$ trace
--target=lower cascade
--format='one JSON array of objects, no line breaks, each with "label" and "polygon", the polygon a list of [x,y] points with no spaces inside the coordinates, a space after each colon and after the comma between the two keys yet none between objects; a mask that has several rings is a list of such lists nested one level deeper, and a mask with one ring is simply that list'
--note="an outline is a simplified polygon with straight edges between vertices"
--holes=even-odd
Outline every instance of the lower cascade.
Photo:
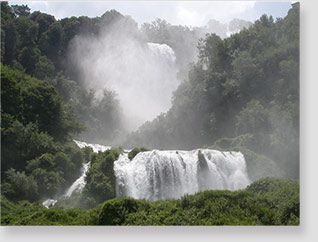
[{"label": "lower cascade", "polygon": [[[131,197],[137,199],[146,199],[152,201],[156,201],[166,199],[177,199],[186,194],[193,194],[200,191],[209,190],[236,190],[245,188],[250,182],[247,172],[245,159],[241,152],[223,152],[215,150],[205,149],[198,149],[190,151],[185,151],[173,150],[163,151],[155,150],[138,153],[131,161],[128,157],[128,150],[119,156],[118,160],[114,162],[114,170],[116,178],[116,192],[117,197]],[[83,164],[81,176],[68,188],[62,197],[70,197],[74,191],[81,192],[86,184],[85,180],[86,174],[90,166],[90,162]],[[73,140],[77,145],[82,148],[86,146],[92,147],[95,152],[104,151],[111,147],[94,144],[88,144],[84,142]],[[47,199],[42,204],[48,208],[54,205],[58,201],[54,199]]]},{"label": "lower cascade", "polygon": [[117,186],[117,196],[130,197],[138,199],[146,199],[151,201],[155,201],[165,199],[176,199],[181,197],[186,194],[193,194],[200,191],[207,190],[236,190],[245,188],[250,182],[247,172],[245,160],[243,154],[239,152],[223,152],[207,149],[199,149],[190,151],[162,151],[156,150],[138,153],[131,161],[128,157],[128,154],[122,154],[117,161],[115,161],[114,168]]}]

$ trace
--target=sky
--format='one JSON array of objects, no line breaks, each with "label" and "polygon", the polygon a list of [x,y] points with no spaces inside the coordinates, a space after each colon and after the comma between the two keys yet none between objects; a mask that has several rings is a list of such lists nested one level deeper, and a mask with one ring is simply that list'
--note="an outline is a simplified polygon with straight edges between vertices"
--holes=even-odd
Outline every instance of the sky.
[{"label": "sky", "polygon": [[26,4],[31,8],[31,12],[35,11],[39,11],[53,15],[58,19],[74,16],[84,16],[93,17],[100,16],[108,10],[115,9],[124,15],[129,15],[140,24],[147,22],[151,22],[158,18],[164,19],[171,24],[193,26],[205,26],[209,19],[215,19],[225,23],[235,18],[244,19],[253,22],[263,14],[271,15],[275,18],[286,16],[288,11],[291,7],[291,1],[270,2],[250,1],[85,1],[31,1],[9,1],[9,5],[16,4]]}]

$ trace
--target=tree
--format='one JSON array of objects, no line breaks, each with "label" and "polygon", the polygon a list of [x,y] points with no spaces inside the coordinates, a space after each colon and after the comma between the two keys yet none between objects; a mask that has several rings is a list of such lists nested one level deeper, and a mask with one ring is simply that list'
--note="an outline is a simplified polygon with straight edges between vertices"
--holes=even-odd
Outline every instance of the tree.
[{"label": "tree", "polygon": [[15,17],[21,17],[19,16],[28,17],[30,15],[30,11],[31,9],[26,5],[11,5],[12,11]]},{"label": "tree", "polygon": [[241,96],[245,98],[243,99],[247,99],[252,98],[254,94],[258,92],[257,88],[260,88],[261,76],[259,68],[257,68],[256,61],[254,58],[252,58],[248,51],[243,51],[239,53],[238,53],[236,58],[234,59],[232,63],[233,67],[233,79],[238,81],[238,89],[241,93]]},{"label": "tree", "polygon": [[263,132],[267,133],[270,129],[269,115],[268,110],[266,110],[259,100],[254,99],[247,103],[246,107],[242,109],[238,115],[236,117],[237,123],[236,121],[236,126],[237,134],[254,133],[258,133]]},{"label": "tree", "polygon": [[38,63],[40,58],[40,51],[38,48],[34,47],[24,47],[21,51],[19,58],[20,63],[21,63],[26,70],[26,72],[30,74],[34,72],[36,63]]},{"label": "tree", "polygon": [[38,198],[38,187],[36,182],[32,176],[28,176],[23,172],[15,171],[14,169],[10,169],[5,173],[6,179],[6,180],[2,185],[2,194],[6,196],[8,198],[14,201],[26,200],[33,201],[37,200]]},{"label": "tree", "polygon": [[53,77],[55,73],[55,67],[51,60],[49,59],[45,56],[41,56],[40,55],[39,60],[35,65],[35,67],[33,71],[33,75],[37,78],[43,80],[48,80],[49,78],[53,78]]},{"label": "tree", "polygon": [[221,42],[221,38],[215,34],[207,34],[205,39],[200,39],[198,44],[199,56],[199,62],[207,68],[212,70],[212,69],[216,67],[216,62],[218,50],[217,49],[218,44]]},{"label": "tree", "polygon": [[38,31],[39,27],[38,23],[34,22],[34,21],[27,17],[22,16],[22,17],[17,18],[15,22],[17,26],[17,30],[19,34],[19,49],[21,49],[24,47],[34,48],[36,45],[38,38]]},{"label": "tree", "polygon": [[46,31],[47,31],[51,24],[52,24],[56,21],[54,16],[48,14],[42,13],[38,11],[34,11],[30,16],[30,20],[31,19],[39,25],[38,37],[40,40],[40,36]]},{"label": "tree", "polygon": [[4,64],[12,64],[16,54],[16,49],[18,42],[18,34],[16,26],[13,20],[10,19],[6,21],[5,22],[1,21],[2,24],[1,29],[1,45],[5,45],[2,48],[2,60]]}]

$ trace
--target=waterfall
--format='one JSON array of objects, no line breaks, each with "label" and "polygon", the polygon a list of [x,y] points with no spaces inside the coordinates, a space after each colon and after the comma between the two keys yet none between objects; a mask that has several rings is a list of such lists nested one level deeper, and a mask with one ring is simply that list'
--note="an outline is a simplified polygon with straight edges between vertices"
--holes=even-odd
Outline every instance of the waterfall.
[{"label": "waterfall", "polygon": [[92,148],[95,153],[96,151],[96,153],[100,151],[103,152],[109,149],[111,149],[111,147],[110,146],[106,146],[98,144],[89,144],[85,142],[81,141],[73,140],[77,145],[79,148],[90,147]]},{"label": "waterfall", "polygon": [[49,199],[45,200],[42,204],[44,207],[49,208],[53,206],[54,206],[57,201],[58,200],[52,199]]},{"label": "waterfall", "polygon": [[76,191],[81,192],[85,186],[86,185],[86,181],[85,180],[86,174],[90,166],[90,162],[83,164],[82,170],[82,174],[81,175],[71,186],[67,191],[65,194],[65,196],[70,197],[74,191]]},{"label": "waterfall", "polygon": [[86,174],[90,166],[90,162],[86,162],[88,163],[84,163],[81,169],[81,176],[73,182],[71,186],[67,189],[65,193],[57,199],[55,199],[49,198],[42,202],[42,205],[47,208],[49,208],[55,205],[59,198],[64,197],[70,197],[74,191],[81,192],[85,186],[86,185],[86,181],[85,180]]},{"label": "waterfall", "polygon": [[[70,197],[74,191],[76,191],[81,192],[85,186],[86,185],[86,181],[85,180],[86,174],[90,166],[90,162],[88,162],[83,164],[81,175],[70,187],[63,196]],[[73,140],[80,148],[89,147],[91,147],[95,153],[100,151],[103,152],[111,148],[110,146],[106,146],[98,144],[91,144],[81,141]]]},{"label": "waterfall", "polygon": [[193,194],[200,191],[207,190],[235,190],[245,188],[250,182],[247,173],[245,159],[241,152],[222,152],[214,150],[204,149],[198,149],[191,151],[160,151],[156,150],[138,153],[130,162],[127,154],[122,154],[114,165],[117,187],[117,196],[132,197],[138,199],[145,199],[153,201],[178,198],[186,194]]},{"label": "waterfall", "polygon": [[151,43],[147,43],[149,49],[151,54],[156,58],[159,58],[164,61],[168,64],[174,64],[175,60],[176,62],[176,57],[174,52],[172,48],[165,44]]},{"label": "waterfall", "polygon": [[155,118],[161,113],[167,112],[171,106],[171,101],[172,95],[181,82],[177,78],[176,55],[171,47],[166,44],[152,43],[148,43],[135,38],[131,36],[119,37],[116,30],[114,33],[108,32],[92,38],[87,38],[83,36],[79,36],[73,40],[70,54],[73,60],[76,60],[74,64],[79,72],[78,74],[87,88],[95,90],[96,101],[99,102],[103,97],[104,89],[115,92],[122,110],[124,127],[130,132],[135,130],[144,123]]}]

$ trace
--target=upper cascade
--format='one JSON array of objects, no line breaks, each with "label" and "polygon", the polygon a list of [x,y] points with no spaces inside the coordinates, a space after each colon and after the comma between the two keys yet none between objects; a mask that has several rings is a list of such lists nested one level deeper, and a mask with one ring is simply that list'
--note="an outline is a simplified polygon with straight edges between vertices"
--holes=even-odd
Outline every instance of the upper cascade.
[{"label": "upper cascade", "polygon": [[74,140],[73,140],[77,145],[78,147],[82,148],[86,147],[90,147],[94,150],[93,151],[98,153],[99,151],[103,152],[112,148],[110,146],[106,146],[98,144],[90,144],[82,141]]},{"label": "upper cascade", "polygon": [[158,58],[163,58],[173,63],[177,60],[176,59],[175,53],[171,47],[166,44],[151,43],[147,43],[148,47],[152,54],[154,56]]},{"label": "upper cascade", "polygon": [[117,186],[117,196],[132,197],[138,199],[146,199],[151,201],[155,201],[165,199],[176,199],[181,197],[186,194],[193,194],[200,191],[209,190],[236,190],[245,188],[250,182],[247,172],[245,160],[243,154],[239,152],[224,152],[207,149],[199,149],[190,151],[179,151],[175,150],[167,151],[162,151],[156,150],[138,153],[130,162],[127,154],[122,154],[114,164]]}]

